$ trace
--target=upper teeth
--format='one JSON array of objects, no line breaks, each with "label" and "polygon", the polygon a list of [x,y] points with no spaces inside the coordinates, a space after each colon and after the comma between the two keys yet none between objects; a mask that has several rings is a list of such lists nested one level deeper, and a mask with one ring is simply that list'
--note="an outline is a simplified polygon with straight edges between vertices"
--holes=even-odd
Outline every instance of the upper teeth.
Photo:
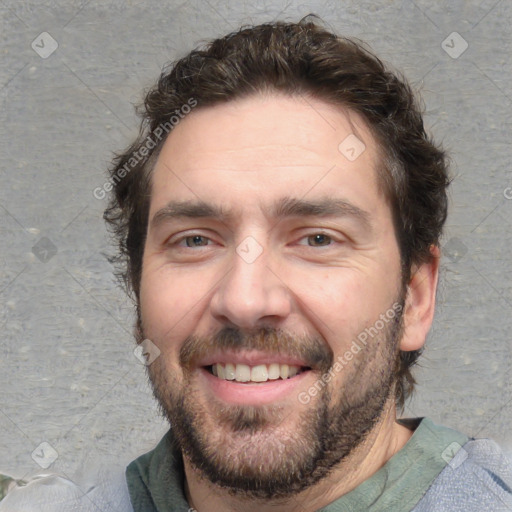
[{"label": "upper teeth", "polygon": [[227,380],[235,380],[239,382],[264,382],[268,380],[274,380],[279,378],[284,379],[295,376],[299,371],[301,367],[284,364],[274,363],[268,365],[264,364],[254,366],[250,366],[245,364],[234,364],[228,363],[224,364],[218,363],[212,365],[212,372],[219,378]]}]

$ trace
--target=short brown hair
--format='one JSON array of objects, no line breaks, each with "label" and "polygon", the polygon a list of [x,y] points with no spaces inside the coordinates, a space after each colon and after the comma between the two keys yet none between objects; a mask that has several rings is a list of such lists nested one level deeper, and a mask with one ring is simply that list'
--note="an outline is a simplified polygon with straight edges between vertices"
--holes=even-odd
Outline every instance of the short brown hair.
[{"label": "short brown hair", "polygon": [[[148,222],[151,184],[151,173],[165,138],[161,138],[143,159],[134,164],[123,178],[119,180],[119,173],[155,132],[193,98],[199,108],[210,106],[249,96],[262,91],[274,91],[292,95],[309,95],[356,112],[364,118],[378,144],[381,156],[378,180],[391,207],[401,258],[403,282],[409,282],[412,265],[431,261],[431,247],[438,245],[447,213],[446,189],[449,183],[445,153],[426,133],[418,100],[405,79],[400,73],[388,69],[361,41],[337,36],[307,17],[298,23],[275,22],[243,28],[196,49],[164,69],[157,83],[147,94],[139,112],[142,118],[139,135],[126,151],[116,156],[109,171],[113,187],[113,193],[104,217],[115,237],[119,250],[113,261],[119,265],[117,273],[124,283],[128,292],[133,292],[138,308],[142,261]],[[420,355],[420,351],[401,352],[397,373],[397,403],[400,407],[413,390],[415,382],[410,370]]]}]

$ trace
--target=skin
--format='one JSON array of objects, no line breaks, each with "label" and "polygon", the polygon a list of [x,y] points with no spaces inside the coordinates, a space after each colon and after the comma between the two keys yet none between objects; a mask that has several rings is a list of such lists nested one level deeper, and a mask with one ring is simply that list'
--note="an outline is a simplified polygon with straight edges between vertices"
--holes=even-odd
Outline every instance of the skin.
[{"label": "skin", "polygon": [[[254,96],[214,107],[197,108],[176,126],[164,145],[153,174],[148,233],[144,250],[140,303],[144,336],[157,345],[162,354],[147,368],[163,409],[170,418],[178,390],[192,399],[201,429],[219,459],[227,464],[268,464],[271,456],[290,453],[298,437],[309,435],[302,430],[301,415],[320,407],[322,401],[333,409],[341,397],[358,397],[390,369],[397,350],[414,350],[422,347],[433,318],[438,268],[438,250],[433,248],[433,261],[415,268],[405,291],[402,336],[389,340],[384,333],[375,338],[341,371],[335,373],[329,387],[306,404],[298,402],[297,392],[307,392],[322,373],[310,370],[290,394],[261,409],[262,427],[234,435],[232,422],[220,420],[235,406],[220,401],[193,367],[190,371],[180,363],[180,352],[192,336],[207,340],[227,326],[249,336],[263,326],[282,330],[297,344],[313,342],[336,359],[350,349],[352,341],[400,299],[401,283],[400,256],[388,204],[376,180],[379,157],[376,143],[361,117],[313,98],[289,97],[275,94]],[[369,433],[327,475],[289,497],[266,501],[210,482],[185,452],[186,498],[197,511],[274,510],[317,510],[348,492],[379,470],[408,440],[413,433],[396,422],[394,396],[388,396],[378,408],[379,414]],[[293,216],[277,219],[270,215],[272,204],[284,197],[311,200],[338,197],[365,212],[369,226],[354,216]],[[210,218],[179,218],[153,223],[151,219],[171,201],[200,200],[234,210],[234,217],[221,221]],[[346,158],[337,147],[349,134],[356,134],[366,148],[353,162]],[[249,264],[235,250],[251,236],[261,249],[261,254]],[[237,405],[242,412],[254,411],[250,403]]]}]

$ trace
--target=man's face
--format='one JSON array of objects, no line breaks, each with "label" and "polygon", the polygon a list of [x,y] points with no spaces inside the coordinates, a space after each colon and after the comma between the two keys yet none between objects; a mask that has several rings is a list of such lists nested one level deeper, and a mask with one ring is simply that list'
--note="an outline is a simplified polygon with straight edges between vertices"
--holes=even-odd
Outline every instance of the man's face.
[{"label": "man's face", "polygon": [[[164,145],[153,173],[148,233],[144,252],[140,302],[143,333],[162,353],[147,369],[157,398],[187,458],[211,481],[247,496],[267,498],[296,493],[320,479],[360,443],[390,405],[401,324],[402,294],[399,252],[389,207],[377,184],[377,145],[360,117],[317,100],[279,96],[255,97],[193,111],[175,128]],[[330,369],[329,378],[321,378]]]}]

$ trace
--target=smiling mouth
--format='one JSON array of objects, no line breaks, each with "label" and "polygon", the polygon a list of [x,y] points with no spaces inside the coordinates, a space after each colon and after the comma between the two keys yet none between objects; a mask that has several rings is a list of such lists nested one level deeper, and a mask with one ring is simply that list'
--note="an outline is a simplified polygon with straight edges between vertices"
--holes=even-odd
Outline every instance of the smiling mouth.
[{"label": "smiling mouth", "polygon": [[206,371],[222,380],[235,381],[238,383],[264,383],[269,381],[288,380],[306,371],[311,371],[310,367],[292,365],[276,363],[266,364],[262,364],[251,366],[246,364],[226,363],[216,363],[216,364],[205,366]]}]

